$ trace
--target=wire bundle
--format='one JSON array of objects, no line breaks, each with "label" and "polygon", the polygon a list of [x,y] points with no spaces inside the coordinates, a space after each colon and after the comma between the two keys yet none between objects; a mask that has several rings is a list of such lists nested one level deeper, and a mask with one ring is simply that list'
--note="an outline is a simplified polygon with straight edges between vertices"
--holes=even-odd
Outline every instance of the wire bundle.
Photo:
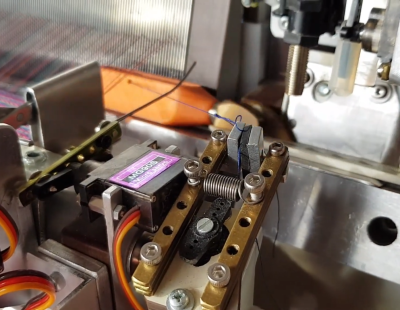
[{"label": "wire bundle", "polygon": [[[54,303],[55,299],[56,286],[52,279],[44,273],[32,270],[18,270],[0,274],[0,296],[19,291],[28,290],[36,290],[42,293],[33,298],[24,306],[23,310],[43,310],[49,308]],[[0,252],[4,263],[13,256],[17,247],[19,236],[17,226],[7,211],[0,205],[0,225],[6,234],[10,244],[10,246],[6,249]]]},{"label": "wire bundle", "polygon": [[143,310],[142,306],[139,303],[133,293],[133,292],[125,275],[123,261],[121,253],[122,245],[124,239],[127,234],[132,227],[137,224],[140,218],[140,211],[134,208],[127,212],[127,213],[121,221],[118,226],[114,237],[113,248],[114,263],[116,272],[120,283],[126,296],[128,299],[132,307],[136,310]]},{"label": "wire bundle", "polygon": [[16,249],[18,242],[18,230],[16,224],[6,210],[1,206],[0,207],[0,225],[5,232],[9,241],[10,245],[9,248],[6,249],[1,252],[1,254],[3,262],[7,261],[14,253]]}]

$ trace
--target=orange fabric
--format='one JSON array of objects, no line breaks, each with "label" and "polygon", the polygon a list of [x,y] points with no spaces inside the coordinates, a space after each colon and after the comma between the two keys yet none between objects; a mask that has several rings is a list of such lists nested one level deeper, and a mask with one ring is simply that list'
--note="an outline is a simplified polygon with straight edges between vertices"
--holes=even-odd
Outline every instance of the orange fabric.
[{"label": "orange fabric", "polygon": [[[121,71],[109,68],[102,68],[102,75],[105,109],[123,114],[141,106],[172,89],[179,81],[140,72],[135,72]],[[218,100],[198,85],[186,82],[181,87],[171,94],[136,114],[134,116],[165,125],[182,126],[208,125],[211,123],[209,115],[201,112],[177,102],[180,101],[207,111],[211,109]]]}]

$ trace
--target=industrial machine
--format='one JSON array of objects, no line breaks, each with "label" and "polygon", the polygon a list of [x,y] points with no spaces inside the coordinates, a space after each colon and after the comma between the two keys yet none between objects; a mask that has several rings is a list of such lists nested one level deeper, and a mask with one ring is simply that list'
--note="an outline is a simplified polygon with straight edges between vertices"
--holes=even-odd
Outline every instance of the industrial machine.
[{"label": "industrial machine", "polygon": [[398,61],[399,1],[272,0],[212,1],[169,0],[95,1],[55,1],[51,6],[44,0],[29,2],[0,0],[0,105],[0,307],[9,310],[19,309],[212,310],[239,309],[397,309],[400,301],[397,293],[400,283],[398,226],[400,222],[399,134]]}]

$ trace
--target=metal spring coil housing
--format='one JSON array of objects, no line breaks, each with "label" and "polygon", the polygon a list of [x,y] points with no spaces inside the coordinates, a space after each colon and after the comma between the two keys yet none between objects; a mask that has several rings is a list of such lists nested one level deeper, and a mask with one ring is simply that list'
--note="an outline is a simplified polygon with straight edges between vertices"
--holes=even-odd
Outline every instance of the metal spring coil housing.
[{"label": "metal spring coil housing", "polygon": [[204,180],[204,192],[209,195],[214,196],[221,197],[229,200],[236,201],[239,199],[239,193],[241,186],[241,180],[235,178],[217,174],[210,173]]}]

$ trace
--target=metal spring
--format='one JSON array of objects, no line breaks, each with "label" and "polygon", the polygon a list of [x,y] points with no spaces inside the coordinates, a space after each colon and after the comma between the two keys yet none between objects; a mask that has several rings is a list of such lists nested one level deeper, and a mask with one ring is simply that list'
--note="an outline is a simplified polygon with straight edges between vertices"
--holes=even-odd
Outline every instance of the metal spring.
[{"label": "metal spring", "polygon": [[221,197],[233,201],[237,201],[239,197],[239,193],[241,186],[241,180],[235,178],[217,174],[210,173],[204,180],[204,190],[206,194],[213,196]]}]

